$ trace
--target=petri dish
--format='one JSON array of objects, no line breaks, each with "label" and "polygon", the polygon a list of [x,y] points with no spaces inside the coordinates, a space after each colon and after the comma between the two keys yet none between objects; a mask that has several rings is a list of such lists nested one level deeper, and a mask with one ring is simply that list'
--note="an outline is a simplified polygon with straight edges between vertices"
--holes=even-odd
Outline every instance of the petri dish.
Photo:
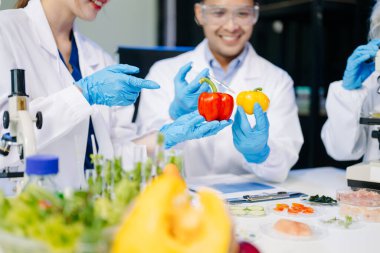
[{"label": "petri dish", "polygon": [[344,225],[345,219],[347,218],[340,216],[331,216],[333,217],[328,217],[323,219],[319,219],[319,225],[320,225],[327,228],[342,230],[351,230],[360,229],[364,227],[365,226],[364,223],[354,219],[353,218],[352,223],[347,226]]},{"label": "petri dish", "polygon": [[369,189],[363,188],[355,188],[353,189],[345,189],[337,191],[337,198],[339,206],[339,214],[342,216],[350,216],[357,220],[368,222],[373,222],[380,223],[380,191],[376,190]]},{"label": "petri dish", "polygon": [[297,241],[309,241],[320,240],[326,237],[327,235],[327,230],[323,228],[311,225],[307,223],[303,223],[307,225],[308,225],[311,231],[311,235],[309,236],[298,236],[286,234],[278,231],[274,229],[275,222],[270,222],[272,223],[265,223],[259,226],[263,234],[270,237],[274,239],[286,240]]},{"label": "petri dish", "polygon": [[[268,206],[268,208],[270,211],[272,213],[280,216],[292,218],[313,218],[321,216],[321,209],[322,208],[313,206],[301,204],[302,205],[306,208],[311,208],[313,209],[313,213],[305,212],[307,213],[303,212],[293,213],[288,211],[289,208],[286,208],[282,211],[275,210],[278,205],[279,204],[285,204],[291,207],[293,203],[278,203],[273,205]],[[299,204],[301,203],[297,203],[295,204]]]},{"label": "petri dish", "polygon": [[257,205],[237,204],[233,204],[235,205],[230,205],[228,206],[231,214],[234,216],[241,217],[263,217],[267,215],[267,211],[265,207],[263,206]]}]

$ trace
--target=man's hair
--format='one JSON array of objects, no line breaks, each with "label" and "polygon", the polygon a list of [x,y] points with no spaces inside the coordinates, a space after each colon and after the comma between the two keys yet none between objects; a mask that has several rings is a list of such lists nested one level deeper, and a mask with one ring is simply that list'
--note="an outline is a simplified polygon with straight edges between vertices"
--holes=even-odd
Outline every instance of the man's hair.
[{"label": "man's hair", "polygon": [[377,0],[376,4],[374,5],[370,19],[370,28],[368,37],[371,39],[380,38],[380,0]]}]

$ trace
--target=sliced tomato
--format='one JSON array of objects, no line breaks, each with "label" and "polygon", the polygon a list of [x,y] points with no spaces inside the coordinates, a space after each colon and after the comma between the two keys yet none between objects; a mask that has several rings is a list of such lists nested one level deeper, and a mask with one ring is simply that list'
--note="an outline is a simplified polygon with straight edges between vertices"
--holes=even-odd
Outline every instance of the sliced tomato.
[{"label": "sliced tomato", "polygon": [[314,213],[314,209],[310,207],[306,207],[303,209],[303,213],[308,214],[310,214]]},{"label": "sliced tomato", "polygon": [[303,204],[297,203],[292,203],[292,207],[299,208],[304,208],[305,206]]},{"label": "sliced tomato", "polygon": [[288,211],[289,214],[297,214],[301,212],[303,212],[299,209],[289,208]]},{"label": "sliced tomato", "polygon": [[280,203],[278,204],[276,204],[276,208],[281,208],[285,209],[289,208],[289,205]]}]

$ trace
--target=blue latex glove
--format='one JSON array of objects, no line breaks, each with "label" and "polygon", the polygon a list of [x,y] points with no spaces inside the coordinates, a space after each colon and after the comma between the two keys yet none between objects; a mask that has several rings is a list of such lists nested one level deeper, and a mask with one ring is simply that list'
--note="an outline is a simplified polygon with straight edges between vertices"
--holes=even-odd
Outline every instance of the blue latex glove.
[{"label": "blue latex glove", "polygon": [[194,111],[194,112],[184,115],[179,118],[172,123],[163,126],[160,131],[165,137],[165,148],[170,148],[175,145],[184,141],[193,139],[197,139],[217,134],[221,130],[232,123],[232,120],[214,121],[209,122],[205,121],[203,116],[199,115],[198,111]]},{"label": "blue latex glove", "polygon": [[361,88],[364,81],[369,77],[371,73],[375,70],[374,61],[366,62],[375,57],[378,50],[379,50],[380,40],[376,39],[371,41],[366,45],[359,46],[348,59],[346,68],[344,73],[343,80],[343,87],[348,90],[352,90]]},{"label": "blue latex glove", "polygon": [[208,75],[208,69],[205,69],[198,74],[197,76],[192,82],[188,83],[185,78],[187,74],[192,68],[192,63],[190,62],[182,67],[176,75],[174,80],[175,88],[175,97],[169,108],[169,113],[172,119],[174,120],[183,115],[195,111],[198,106],[198,99],[200,94],[204,92],[209,91],[209,86],[206,84],[199,84],[199,80],[207,75]]},{"label": "blue latex glove", "polygon": [[142,88],[151,89],[158,89],[160,86],[155,82],[138,78],[128,74],[135,74],[139,72],[139,68],[124,64],[118,64],[103,69],[95,73],[76,82],[75,84],[81,89],[84,96],[90,105],[97,104],[111,106],[125,106],[133,104],[138,96]]},{"label": "blue latex glove", "polygon": [[257,103],[255,103],[254,108],[254,114],[256,121],[256,125],[252,128],[249,123],[247,116],[244,111],[242,107],[238,106],[233,125],[232,124],[233,141],[236,148],[245,158],[249,163],[261,163],[265,161],[269,155],[270,149],[268,145],[267,145],[269,133],[269,124],[267,116],[262,110],[261,106]]}]

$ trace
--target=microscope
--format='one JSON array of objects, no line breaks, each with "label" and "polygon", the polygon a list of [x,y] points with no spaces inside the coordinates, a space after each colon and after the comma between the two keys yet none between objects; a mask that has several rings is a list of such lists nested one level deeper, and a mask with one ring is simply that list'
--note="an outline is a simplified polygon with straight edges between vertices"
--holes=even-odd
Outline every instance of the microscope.
[{"label": "microscope", "polygon": [[[5,111],[3,114],[3,125],[4,129],[9,129],[8,133],[3,134],[0,141],[0,155],[5,160],[10,153],[12,148],[17,149],[20,161],[23,162],[25,158],[36,153],[36,140],[34,130],[34,124],[36,124],[37,129],[41,129],[43,121],[42,114],[41,112],[37,112],[36,117],[33,119],[28,110],[28,96],[25,90],[25,71],[22,69],[13,69],[11,72],[11,93],[8,97],[9,111]],[[0,164],[0,178],[16,178],[23,177],[23,172],[10,167],[4,167],[4,165]]]},{"label": "microscope", "polygon": [[[347,168],[346,173],[347,182],[349,187],[356,188],[367,188],[376,190],[380,190],[380,160],[372,161],[356,164]],[[371,137],[378,140],[380,145],[380,113],[371,113],[373,114],[362,116],[360,119],[360,124],[369,125],[375,125],[379,126],[376,130],[371,131]],[[380,73],[380,49],[376,55],[375,60],[375,70]],[[376,93],[380,94],[380,75],[377,80],[379,87]]]}]

